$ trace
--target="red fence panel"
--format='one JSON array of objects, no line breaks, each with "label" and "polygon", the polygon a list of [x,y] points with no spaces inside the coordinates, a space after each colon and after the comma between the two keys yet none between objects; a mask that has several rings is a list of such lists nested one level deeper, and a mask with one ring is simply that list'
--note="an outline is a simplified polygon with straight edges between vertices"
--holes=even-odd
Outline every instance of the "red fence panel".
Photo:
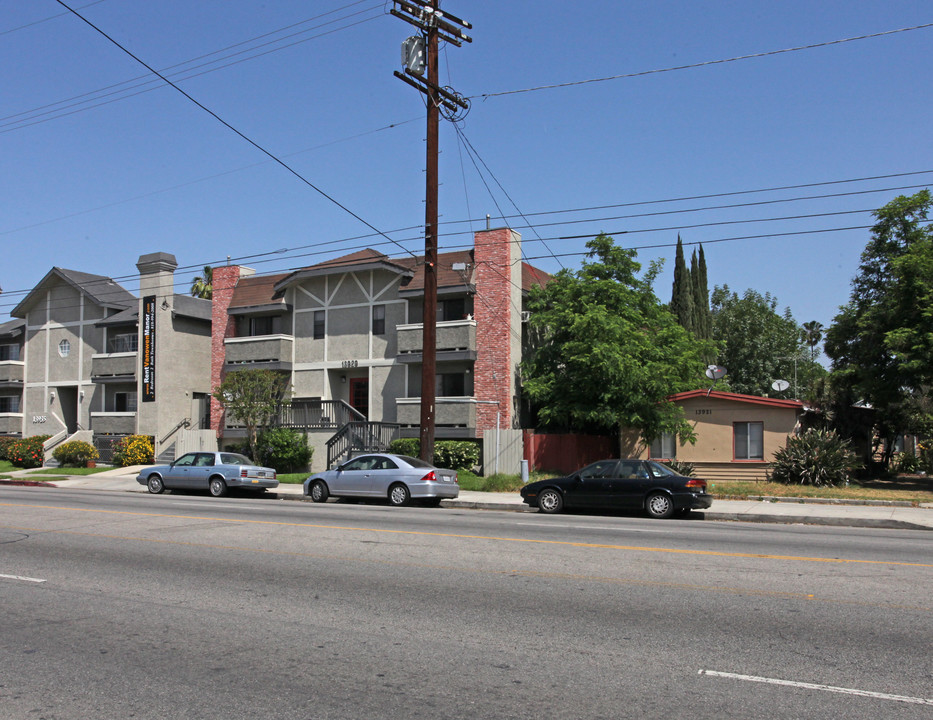
[{"label": "red fence panel", "polygon": [[532,431],[524,431],[524,459],[528,461],[530,469],[564,474],[568,474],[592,462],[614,456],[614,441],[611,437],[575,434],[537,434]]}]

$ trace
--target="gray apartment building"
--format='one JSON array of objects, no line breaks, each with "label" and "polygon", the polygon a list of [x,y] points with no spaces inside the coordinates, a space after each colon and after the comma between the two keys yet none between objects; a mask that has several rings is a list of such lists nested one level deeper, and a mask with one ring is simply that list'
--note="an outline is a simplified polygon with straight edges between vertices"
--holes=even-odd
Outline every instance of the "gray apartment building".
[{"label": "gray apartment building", "polygon": [[[413,255],[391,257],[370,248],[349,255],[285,273],[262,275],[236,264],[213,268],[213,300],[202,300],[174,293],[175,256],[159,252],[139,257],[139,297],[103,276],[55,268],[13,309],[14,320],[0,325],[0,434],[52,436],[46,448],[70,438],[92,441],[105,453],[111,440],[135,433],[153,436],[159,459],[173,460],[189,430],[208,429],[221,447],[242,441],[246,433],[211,395],[227,373],[248,368],[265,368],[285,374],[290,391],[273,423],[302,430],[315,449],[313,467],[319,469],[351,451],[363,433],[383,445],[390,437],[419,436],[424,275],[424,258]],[[437,258],[436,438],[496,441],[509,430],[520,457],[519,404],[525,294],[533,285],[547,282],[547,274],[522,261],[520,236],[509,228],[476,232],[472,248],[442,253]]]}]

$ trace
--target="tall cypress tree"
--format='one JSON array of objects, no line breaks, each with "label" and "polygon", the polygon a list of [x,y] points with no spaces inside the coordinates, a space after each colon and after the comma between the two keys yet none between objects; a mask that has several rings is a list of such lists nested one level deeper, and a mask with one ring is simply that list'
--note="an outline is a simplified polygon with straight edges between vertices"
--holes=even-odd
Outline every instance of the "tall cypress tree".
[{"label": "tall cypress tree", "polygon": [[707,269],[704,252],[702,245],[699,245],[699,254],[694,250],[691,263],[691,273],[694,321],[693,330],[697,338],[704,339],[709,339],[712,333],[707,276]]},{"label": "tall cypress tree", "polygon": [[682,241],[678,233],[675,259],[674,276],[670,309],[680,325],[689,331],[693,332],[693,293],[690,272],[687,267],[684,256]]}]

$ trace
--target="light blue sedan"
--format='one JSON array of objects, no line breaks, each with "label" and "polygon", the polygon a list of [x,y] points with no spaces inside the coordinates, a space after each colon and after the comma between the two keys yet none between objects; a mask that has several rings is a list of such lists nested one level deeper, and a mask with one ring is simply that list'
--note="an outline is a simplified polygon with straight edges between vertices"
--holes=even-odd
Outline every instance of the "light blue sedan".
[{"label": "light blue sedan", "polygon": [[329,470],[311,475],[303,483],[303,493],[315,502],[326,502],[329,497],[351,497],[389,500],[390,505],[399,506],[408,505],[413,499],[429,505],[438,506],[442,499],[456,498],[459,494],[457,474],[454,470],[441,469],[417,458],[401,455],[379,453],[363,455],[351,459]]},{"label": "light blue sedan", "polygon": [[260,491],[277,488],[278,483],[275,469],[254,465],[250,459],[241,454],[229,452],[191,452],[183,455],[169,465],[154,466],[142,469],[136,479],[141,484],[147,486],[149,493],[160,494],[166,489],[208,490],[212,496],[221,497],[227,494],[229,488],[241,488]]}]

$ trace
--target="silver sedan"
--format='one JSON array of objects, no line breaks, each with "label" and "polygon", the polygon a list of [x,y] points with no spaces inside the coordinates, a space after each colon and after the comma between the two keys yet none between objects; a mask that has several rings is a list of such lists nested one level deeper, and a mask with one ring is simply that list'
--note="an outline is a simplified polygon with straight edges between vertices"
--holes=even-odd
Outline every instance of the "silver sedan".
[{"label": "silver sedan", "polygon": [[254,490],[275,489],[278,485],[276,470],[256,465],[246,456],[230,452],[191,452],[183,455],[169,465],[154,466],[142,469],[136,479],[139,483],[146,486],[150,493],[157,494],[168,488],[209,490],[211,495],[218,497],[226,495],[229,488],[242,488]]},{"label": "silver sedan", "polygon": [[330,497],[349,497],[387,499],[392,506],[406,506],[414,499],[430,505],[438,506],[442,498],[456,498],[459,494],[458,476],[454,470],[441,469],[419,459],[407,456],[381,453],[362,455],[351,459],[329,470],[311,475],[303,482],[304,494],[316,502],[324,502]]}]

